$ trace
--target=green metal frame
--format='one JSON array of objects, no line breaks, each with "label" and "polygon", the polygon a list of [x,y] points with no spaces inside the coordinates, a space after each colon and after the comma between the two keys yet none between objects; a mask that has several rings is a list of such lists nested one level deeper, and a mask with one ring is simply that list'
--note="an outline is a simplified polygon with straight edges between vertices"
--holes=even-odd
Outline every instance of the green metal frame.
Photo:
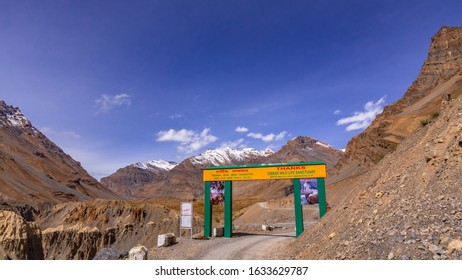
[{"label": "green metal frame", "polygon": [[301,203],[301,184],[300,179],[293,179],[294,195],[295,218],[296,235],[297,237],[304,231],[303,216],[303,207]]},{"label": "green metal frame", "polygon": [[212,206],[210,200],[210,191],[211,183],[209,182],[205,182],[204,193],[205,194],[204,199],[204,237],[212,237]]},{"label": "green metal frame", "polygon": [[325,179],[323,178],[319,178],[317,179],[318,193],[318,199],[320,218],[322,218],[327,212],[326,192],[325,191]]},{"label": "green metal frame", "polygon": [[228,238],[232,237],[232,181],[225,181],[224,183],[225,191],[224,198],[225,202],[224,209],[224,237],[228,237]]}]

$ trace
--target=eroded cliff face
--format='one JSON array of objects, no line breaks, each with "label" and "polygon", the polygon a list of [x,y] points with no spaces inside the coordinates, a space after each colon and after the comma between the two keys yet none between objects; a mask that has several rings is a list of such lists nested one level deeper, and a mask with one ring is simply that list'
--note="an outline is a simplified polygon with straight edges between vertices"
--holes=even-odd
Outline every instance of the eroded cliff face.
[{"label": "eroded cliff face", "polygon": [[[38,224],[42,230],[42,243],[45,259],[93,259],[98,251],[103,248],[116,248],[127,252],[139,244],[149,247],[155,246],[157,241],[157,235],[169,232],[179,233],[179,216],[177,211],[149,202],[98,200],[61,204],[55,206],[42,216]],[[201,227],[200,218],[196,218],[196,229]]]},{"label": "eroded cliff face", "polygon": [[[146,202],[106,200],[97,199],[92,201],[66,203],[56,205],[42,214],[36,222],[28,222],[19,215],[11,211],[0,211],[0,259],[35,259],[84,260],[93,259],[101,248],[111,248],[128,252],[132,248],[141,244],[150,248],[156,246],[158,234],[173,232],[177,234],[179,230],[179,216],[178,211],[154,203]],[[194,228],[203,228],[202,218],[197,215],[194,220]]]},{"label": "eroded cliff face", "polygon": [[43,251],[41,243],[42,239],[41,232],[38,226],[31,222],[28,222],[16,213],[11,211],[0,211],[0,258],[7,259],[22,259],[29,260],[44,259]]},{"label": "eroded cliff face", "polygon": [[350,141],[347,146],[345,155],[339,162],[336,167],[339,172],[333,181],[338,181],[348,176],[362,174],[378,162],[386,155],[395,150],[397,146],[413,132],[420,127],[422,121],[430,120],[439,113],[442,97],[450,91],[457,91],[460,86],[462,79],[461,71],[462,67],[462,28],[456,27],[442,27],[432,39],[427,58],[416,80],[401,99],[390,105],[385,107],[383,113],[379,114],[369,127]]}]

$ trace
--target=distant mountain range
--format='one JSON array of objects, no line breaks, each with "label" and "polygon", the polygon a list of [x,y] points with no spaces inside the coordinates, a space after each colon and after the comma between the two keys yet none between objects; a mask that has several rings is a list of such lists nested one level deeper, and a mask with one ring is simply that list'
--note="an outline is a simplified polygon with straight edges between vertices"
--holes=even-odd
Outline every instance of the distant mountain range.
[{"label": "distant mountain range", "polygon": [[[291,141],[278,152],[274,152],[270,149],[260,150],[251,148],[237,149],[226,147],[208,150],[197,156],[191,157],[178,164],[161,160],[157,160],[146,163],[136,163],[117,170],[114,174],[101,179],[101,183],[124,198],[144,198],[167,197],[195,198],[201,196],[203,191],[202,174],[202,169],[209,166],[240,165],[258,163],[267,163],[313,161],[326,162],[330,169],[344,153],[321,141],[307,137],[299,137]],[[265,195],[264,191],[259,195]]]}]

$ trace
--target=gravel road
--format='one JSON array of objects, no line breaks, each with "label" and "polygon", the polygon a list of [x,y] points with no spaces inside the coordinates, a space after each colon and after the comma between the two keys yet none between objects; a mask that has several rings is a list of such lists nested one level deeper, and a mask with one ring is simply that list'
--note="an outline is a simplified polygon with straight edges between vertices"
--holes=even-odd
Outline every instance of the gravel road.
[{"label": "gravel road", "polygon": [[260,234],[256,235],[249,234],[221,240],[221,242],[212,247],[202,254],[198,256],[198,259],[205,260],[258,260],[271,259],[269,252],[276,246],[280,246],[282,242],[287,242],[295,239],[295,233],[272,235],[266,235]]}]

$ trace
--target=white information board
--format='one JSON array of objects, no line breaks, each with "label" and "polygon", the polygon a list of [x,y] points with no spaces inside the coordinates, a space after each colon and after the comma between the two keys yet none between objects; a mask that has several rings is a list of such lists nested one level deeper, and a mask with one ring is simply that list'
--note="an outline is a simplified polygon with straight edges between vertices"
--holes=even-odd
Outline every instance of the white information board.
[{"label": "white information board", "polygon": [[193,207],[193,203],[191,202],[182,202],[180,208],[180,238],[182,235],[183,230],[187,230],[188,228],[191,232],[191,238],[192,236],[192,227]]}]

